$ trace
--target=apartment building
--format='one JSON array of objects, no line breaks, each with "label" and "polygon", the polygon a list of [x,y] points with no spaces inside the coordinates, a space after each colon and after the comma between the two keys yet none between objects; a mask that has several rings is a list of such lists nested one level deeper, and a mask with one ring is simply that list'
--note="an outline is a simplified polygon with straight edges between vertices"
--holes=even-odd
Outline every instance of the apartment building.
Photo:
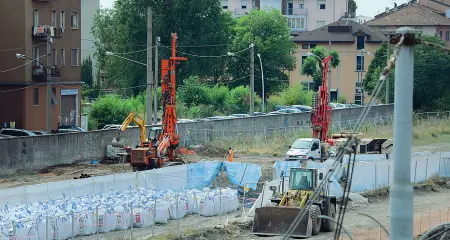
[{"label": "apartment building", "polygon": [[[53,130],[57,128],[59,124],[80,124],[81,77],[81,33],[80,29],[81,9],[80,0],[1,0],[0,5],[0,20],[5,23],[3,30],[4,34],[0,41],[0,121],[1,127],[12,127],[34,130],[46,130],[47,94],[47,76],[46,71],[47,67],[51,69],[52,105],[52,126]],[[51,42],[49,50],[51,55],[47,56],[47,39],[50,35]]]},{"label": "apartment building", "polygon": [[254,8],[262,9],[269,8],[279,9],[287,18],[288,25],[291,27],[292,32],[297,32],[310,31],[319,28],[336,21],[345,15],[347,7],[347,0],[222,0],[222,6],[224,10],[232,12],[234,17],[240,17],[246,14]]},{"label": "apartment building", "polygon": [[337,100],[339,96],[344,96],[348,103],[363,104],[368,102],[363,100],[367,96],[363,90],[362,84],[369,65],[372,60],[377,49],[381,46],[382,42],[388,41],[387,37],[377,30],[350,20],[341,20],[312,31],[300,33],[292,39],[298,44],[299,50],[296,55],[297,60],[296,69],[289,74],[290,85],[301,83],[308,89],[312,89],[313,85],[313,78],[301,74],[301,70],[305,59],[311,55],[311,49],[318,46],[323,46],[330,50],[336,50],[339,54],[341,61],[340,67],[331,70],[329,77],[331,93],[330,97],[332,101]]},{"label": "apartment building", "polygon": [[94,55],[95,50],[95,46],[93,40],[94,38],[92,32],[93,21],[95,16],[97,12],[100,8],[100,0],[81,0],[81,10],[83,14],[81,17],[81,49],[83,49],[81,52],[81,61],[89,57],[91,58],[93,67],[93,76],[94,82],[97,78],[98,70],[97,59]]},{"label": "apartment building", "polygon": [[[391,36],[395,34],[396,30],[401,27],[410,27],[415,29],[418,34],[430,35],[431,36],[437,35],[450,46],[450,10],[448,15],[440,11],[421,4],[416,3],[414,1],[397,6],[392,9],[387,9],[387,11],[378,15],[372,20],[364,23],[372,28],[376,28],[381,31],[387,36]],[[437,1],[428,0],[428,2],[434,3]],[[420,3],[426,3],[421,1]]]}]

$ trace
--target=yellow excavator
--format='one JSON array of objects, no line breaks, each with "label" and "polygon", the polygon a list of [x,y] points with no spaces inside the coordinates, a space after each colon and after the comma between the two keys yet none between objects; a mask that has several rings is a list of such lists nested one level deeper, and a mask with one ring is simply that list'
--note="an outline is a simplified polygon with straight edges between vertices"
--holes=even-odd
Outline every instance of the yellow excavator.
[{"label": "yellow excavator", "polygon": [[131,123],[135,123],[139,127],[140,131],[140,143],[134,148],[132,148],[130,153],[131,155],[131,164],[134,171],[139,170],[143,170],[157,168],[161,167],[162,163],[157,151],[159,138],[162,131],[162,127],[152,127],[148,139],[146,136],[146,125],[145,120],[134,112],[130,112],[130,113],[124,121],[121,127],[118,131],[118,136],[112,140],[112,147],[117,147],[124,148],[123,144],[120,141],[121,135],[127,128]]},{"label": "yellow excavator", "polygon": [[335,219],[336,215],[336,196],[329,195],[329,181],[319,189],[320,183],[323,179],[323,173],[318,173],[318,169],[302,168],[290,168],[289,189],[284,192],[284,177],[282,177],[281,192],[277,192],[278,187],[274,186],[269,188],[274,192],[271,198],[271,203],[277,206],[267,206],[255,209],[253,225],[253,234],[260,236],[269,236],[284,235],[288,230],[301,210],[305,208],[308,202],[312,200],[312,195],[315,190],[320,190],[319,197],[314,200],[308,208],[306,213],[294,230],[292,237],[307,238],[319,234],[319,232],[333,232],[335,227],[335,222],[329,219],[318,217],[322,215]]}]

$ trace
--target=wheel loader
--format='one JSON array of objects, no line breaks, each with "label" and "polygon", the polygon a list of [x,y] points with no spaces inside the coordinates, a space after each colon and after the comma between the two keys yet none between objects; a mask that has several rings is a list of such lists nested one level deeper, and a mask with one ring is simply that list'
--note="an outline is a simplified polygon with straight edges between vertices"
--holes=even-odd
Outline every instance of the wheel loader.
[{"label": "wheel loader", "polygon": [[[320,183],[323,179],[323,173],[318,173],[318,169],[302,168],[290,168],[289,187],[287,191],[284,191],[284,176],[280,187],[273,186],[269,188],[274,192],[271,198],[271,204],[276,206],[265,206],[260,208],[256,208],[253,223],[253,234],[260,236],[269,236],[284,235],[301,211],[312,198],[313,192],[319,188]],[[330,196],[329,191],[329,180],[320,190],[320,194],[312,204],[306,209],[306,213],[297,226],[291,236],[294,237],[307,238],[319,234],[319,232],[333,232],[336,224],[331,220],[318,217],[325,215],[335,220],[336,215],[336,196]],[[282,188],[281,192],[277,192],[278,188]]]}]

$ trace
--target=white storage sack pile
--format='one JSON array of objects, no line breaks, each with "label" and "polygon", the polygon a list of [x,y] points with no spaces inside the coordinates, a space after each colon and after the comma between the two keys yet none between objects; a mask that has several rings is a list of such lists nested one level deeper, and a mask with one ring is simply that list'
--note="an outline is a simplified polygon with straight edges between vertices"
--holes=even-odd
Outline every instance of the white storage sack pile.
[{"label": "white storage sack pile", "polygon": [[202,191],[196,190],[188,190],[177,193],[171,190],[151,190],[140,188],[135,190],[131,189],[124,191],[113,191],[86,196],[54,200],[50,200],[46,202],[37,202],[29,204],[23,204],[11,207],[6,204],[4,208],[0,208],[0,240],[9,240],[10,236],[14,232],[11,224],[14,220],[15,230],[14,239],[59,240],[69,239],[73,236],[85,236],[92,235],[98,232],[103,233],[134,228],[140,228],[152,226],[158,223],[162,224],[166,223],[171,219],[180,219],[190,214],[199,214],[203,216],[213,216],[236,211],[239,205],[237,191],[230,189],[214,190],[206,188]]}]

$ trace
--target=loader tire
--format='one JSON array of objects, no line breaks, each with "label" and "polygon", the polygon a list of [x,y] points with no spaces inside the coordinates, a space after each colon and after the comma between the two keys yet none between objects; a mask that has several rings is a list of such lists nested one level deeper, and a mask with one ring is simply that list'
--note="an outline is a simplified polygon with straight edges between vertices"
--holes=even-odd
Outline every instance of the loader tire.
[{"label": "loader tire", "polygon": [[[325,232],[333,232],[335,228],[335,222],[330,220],[331,219],[325,219],[322,225],[322,231]],[[329,213],[326,215],[329,217],[335,219],[336,213],[336,206],[335,204],[331,204],[329,209]]]},{"label": "loader tire", "polygon": [[320,233],[321,227],[321,220],[322,219],[318,218],[321,214],[321,209],[316,205],[312,205],[309,210],[310,215],[312,222],[312,235],[314,236]]}]

